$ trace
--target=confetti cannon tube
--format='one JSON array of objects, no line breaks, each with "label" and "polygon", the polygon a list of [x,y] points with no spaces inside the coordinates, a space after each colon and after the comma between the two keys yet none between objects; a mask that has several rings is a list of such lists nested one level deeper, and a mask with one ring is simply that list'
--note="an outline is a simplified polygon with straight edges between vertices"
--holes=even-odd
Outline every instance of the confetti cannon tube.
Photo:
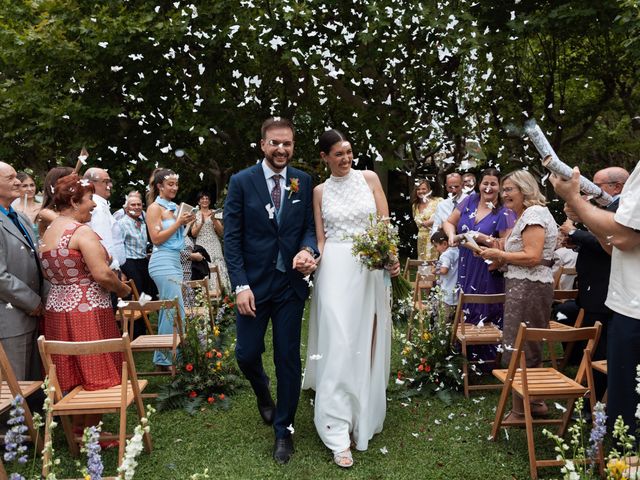
[{"label": "confetti cannon tube", "polygon": [[[560,160],[540,128],[534,120],[527,121],[524,128],[526,133],[542,158],[542,162],[543,166],[553,173],[566,179],[570,178],[573,172],[571,168]],[[580,188],[581,192],[589,196],[599,204],[603,206],[609,205],[614,199],[599,187],[583,176],[581,174],[580,181]]]}]

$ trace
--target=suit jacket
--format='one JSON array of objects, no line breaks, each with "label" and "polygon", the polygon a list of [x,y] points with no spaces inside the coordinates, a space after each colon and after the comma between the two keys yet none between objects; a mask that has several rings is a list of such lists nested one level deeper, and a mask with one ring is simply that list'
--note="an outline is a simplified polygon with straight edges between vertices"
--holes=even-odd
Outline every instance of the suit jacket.
[{"label": "suit jacket", "polygon": [[290,166],[287,169],[286,185],[290,185],[291,178],[299,178],[299,190],[294,193],[284,190],[282,194],[282,208],[279,221],[274,213],[270,215],[268,209],[272,204],[270,193],[266,182],[261,164],[259,163],[232,176],[230,182],[224,208],[224,254],[232,286],[249,285],[253,292],[257,303],[268,299],[273,277],[276,273],[276,264],[279,251],[282,254],[286,271],[293,289],[301,299],[307,298],[309,292],[308,285],[298,271],[292,269],[292,260],[302,247],[310,247],[317,253],[317,246],[313,216],[311,176]]},{"label": "suit jacket", "polygon": [[[22,234],[12,221],[4,213],[0,212],[0,338],[8,338],[25,334],[32,331],[36,328],[38,319],[27,314],[35,309],[44,299],[49,284],[43,280],[38,254],[34,252]],[[29,219],[19,212],[19,220],[35,246],[37,242],[33,235]],[[10,303],[11,307],[7,308]]]},{"label": "suit jacket", "polygon": [[[578,256],[576,260],[576,269],[578,281],[578,295],[577,304],[589,312],[611,313],[605,305],[608,289],[611,266],[611,256],[603,249],[598,240],[591,232],[584,230],[576,230],[570,237],[571,241],[578,247]],[[618,198],[607,207],[606,211],[616,212],[619,203]]]}]

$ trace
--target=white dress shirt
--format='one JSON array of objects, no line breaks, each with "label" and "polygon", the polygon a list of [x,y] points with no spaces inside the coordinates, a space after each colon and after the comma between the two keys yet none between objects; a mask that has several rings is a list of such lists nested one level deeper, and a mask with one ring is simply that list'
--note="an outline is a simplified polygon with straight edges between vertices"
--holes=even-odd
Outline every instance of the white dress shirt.
[{"label": "white dress shirt", "polygon": [[92,218],[88,225],[101,237],[101,242],[109,254],[112,258],[111,269],[119,269],[122,264],[126,261],[123,238],[119,227],[117,223],[113,218],[110,211],[109,204],[106,199],[96,194],[92,197],[97,206],[92,213]]},{"label": "white dress shirt", "polygon": [[456,200],[454,205],[454,197],[449,197],[443,201],[439,203],[433,216],[434,220],[431,231],[432,234],[439,230],[444,222],[448,219],[453,212],[456,206],[460,204],[469,195],[463,192],[462,191],[460,195]]},{"label": "white dress shirt", "polygon": [[270,195],[274,187],[274,182],[270,179],[275,175],[280,175],[279,184],[280,182],[281,200],[281,208],[283,203],[282,199],[285,199],[285,194],[288,195],[285,189],[286,183],[287,167],[284,167],[282,171],[278,173],[274,172],[263,158],[262,165],[263,171],[266,181]]}]

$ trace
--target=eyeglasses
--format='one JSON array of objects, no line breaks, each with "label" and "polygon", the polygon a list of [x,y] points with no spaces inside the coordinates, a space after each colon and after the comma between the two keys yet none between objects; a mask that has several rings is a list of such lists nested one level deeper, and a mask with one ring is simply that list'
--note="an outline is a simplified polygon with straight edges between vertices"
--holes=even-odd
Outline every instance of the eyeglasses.
[{"label": "eyeglasses", "polygon": [[267,143],[269,146],[279,148],[292,148],[294,144],[294,142],[292,141],[278,142],[274,140],[268,140]]}]

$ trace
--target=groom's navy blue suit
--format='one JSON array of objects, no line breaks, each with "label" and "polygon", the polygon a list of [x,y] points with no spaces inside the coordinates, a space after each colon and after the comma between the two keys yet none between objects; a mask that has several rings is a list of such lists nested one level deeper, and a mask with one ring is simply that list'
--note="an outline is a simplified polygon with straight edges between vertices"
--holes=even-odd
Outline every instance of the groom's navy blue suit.
[{"label": "groom's navy blue suit", "polygon": [[[274,425],[276,439],[290,436],[287,426],[293,425],[299,397],[301,380],[300,333],[305,300],[308,296],[309,288],[301,273],[292,269],[293,257],[305,246],[317,251],[312,202],[312,184],[310,176],[288,165],[285,184],[289,187],[292,178],[298,178],[298,192],[282,191],[280,212],[274,211],[270,191],[272,186],[267,184],[261,163],[232,175],[224,208],[224,252],[232,287],[248,285],[254,294],[256,307],[256,318],[237,313],[237,333],[236,356],[239,366],[250,382],[259,400],[269,398],[269,380],[263,369],[264,335],[270,317],[273,324],[274,361],[277,379],[277,404]],[[284,273],[276,268],[279,253],[283,262]]]}]

